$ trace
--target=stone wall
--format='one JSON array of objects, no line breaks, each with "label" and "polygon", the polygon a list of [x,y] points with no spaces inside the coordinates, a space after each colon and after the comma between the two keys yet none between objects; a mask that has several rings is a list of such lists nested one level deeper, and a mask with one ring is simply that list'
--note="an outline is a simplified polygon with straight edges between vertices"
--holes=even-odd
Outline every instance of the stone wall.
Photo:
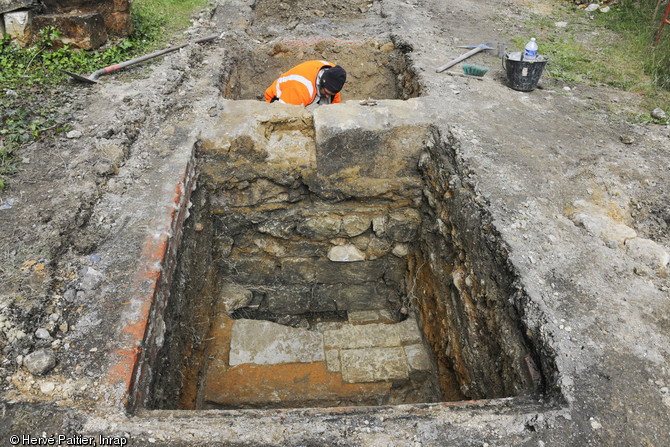
[{"label": "stone wall", "polygon": [[109,37],[124,37],[130,35],[132,31],[132,22],[129,0],[97,0],[93,1],[75,0],[58,1],[52,0],[43,0],[39,5],[35,2],[19,0],[1,0],[0,5],[1,22],[0,31],[9,34],[14,42],[22,46],[30,45],[39,30],[51,25],[61,32],[61,38],[55,41],[56,47],[67,45],[73,48],[79,48],[88,50],[97,48],[106,43]]},{"label": "stone wall", "polygon": [[[314,125],[310,113],[296,114],[296,108],[275,108],[274,116],[260,116],[252,129],[234,130],[203,141],[200,149],[202,170],[201,179],[211,192],[210,198],[215,230],[214,250],[221,276],[250,290],[254,296],[252,305],[274,314],[301,314],[383,309],[398,313],[402,306],[408,244],[416,238],[420,222],[419,213],[414,207],[420,194],[420,180],[416,168],[420,146],[410,147],[409,141],[421,141],[427,128],[416,127],[388,122],[389,111],[380,109],[378,114],[367,122],[360,116],[335,115]],[[259,103],[230,103],[221,121],[229,122],[234,115]],[[345,132],[339,131],[348,119],[356,123],[356,128]],[[386,119],[390,130],[379,131],[376,127]],[[263,105],[263,114],[270,110]]]}]

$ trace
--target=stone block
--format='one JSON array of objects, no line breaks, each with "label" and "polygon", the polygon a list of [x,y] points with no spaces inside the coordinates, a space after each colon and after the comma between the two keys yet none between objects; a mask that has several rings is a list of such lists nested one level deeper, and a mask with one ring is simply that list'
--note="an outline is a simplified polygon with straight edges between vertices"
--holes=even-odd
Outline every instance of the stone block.
[{"label": "stone block", "polygon": [[415,371],[429,371],[432,369],[432,365],[431,360],[426,348],[423,344],[415,344],[404,347],[410,372]]},{"label": "stone block", "polygon": [[341,372],[341,364],[339,355],[339,351],[336,349],[330,349],[325,351],[326,360],[328,371],[333,372]]},{"label": "stone block", "polygon": [[0,0],[0,14],[8,12],[15,11],[21,9],[26,9],[31,7],[37,4],[37,0]]},{"label": "stone block", "polygon": [[354,311],[348,312],[348,321],[354,323],[377,322],[383,319],[387,316],[390,317],[390,314],[387,312],[384,313],[385,317],[383,318],[380,311],[374,310],[364,310],[360,311]]},{"label": "stone block", "polygon": [[104,15],[105,25],[109,34],[121,37],[129,36],[133,30],[133,25],[131,13],[128,11],[119,11]]},{"label": "stone block", "polygon": [[400,323],[396,325],[398,329],[399,336],[403,345],[417,344],[422,342],[422,335],[417,322],[416,317],[412,314],[410,314],[407,319]]},{"label": "stone block", "polygon": [[315,299],[310,286],[274,286],[268,287],[265,291],[265,300],[264,305],[268,311],[279,314],[284,314],[297,315],[312,312],[318,312],[335,311],[336,307],[335,303]]},{"label": "stone block", "polygon": [[284,218],[286,216],[280,216],[277,218],[271,218],[259,224],[257,228],[259,232],[268,234],[274,237],[284,239],[288,239],[294,236],[294,230],[296,225],[293,220]]},{"label": "stone block", "polygon": [[324,243],[315,242],[306,240],[300,240],[296,241],[288,240],[279,240],[273,237],[254,235],[252,241],[253,245],[259,248],[264,252],[278,258],[309,258],[326,257],[328,246]]},{"label": "stone block", "polygon": [[219,295],[219,300],[222,305],[225,312],[229,314],[237,309],[248,306],[251,302],[253,298],[253,293],[249,290],[237,284],[231,283],[226,283],[220,288]]},{"label": "stone block", "polygon": [[224,280],[237,283],[243,285],[260,285],[274,282],[279,270],[279,265],[271,260],[263,260],[263,262],[257,258],[252,258],[242,259],[242,256],[231,256],[221,263],[220,273]]},{"label": "stone block", "polygon": [[371,220],[369,217],[357,216],[345,216],[342,221],[342,229],[345,234],[349,237],[354,237],[364,233],[369,229],[371,224]]},{"label": "stone block", "polygon": [[308,111],[286,105],[278,104],[268,107],[267,103],[258,101],[228,101],[221,113],[218,125],[209,126],[202,131],[200,152],[203,163],[202,178],[206,182],[225,186],[234,180],[252,180],[258,178],[265,178],[279,184],[290,185],[298,178],[307,179],[313,177],[316,167],[312,117]]},{"label": "stone block", "polygon": [[341,360],[342,376],[344,381],[350,383],[357,383],[383,381],[406,380],[409,378],[409,373],[407,359],[402,348],[398,347],[391,348],[381,348],[363,349],[343,350],[340,352]]},{"label": "stone block", "polygon": [[296,284],[311,285],[315,283],[317,279],[317,270],[318,266],[313,261],[302,258],[288,258],[280,260],[280,271],[277,278],[282,284]]},{"label": "stone block", "polygon": [[257,206],[263,204],[287,202],[289,198],[288,189],[287,187],[276,184],[264,179],[259,179],[251,183],[247,183],[245,188],[241,189],[231,189],[218,196],[217,205],[225,209],[240,207],[248,207]]},{"label": "stone block", "polygon": [[393,248],[392,253],[396,256],[402,258],[408,255],[409,253],[409,248],[407,244],[402,243],[400,244],[396,244]]},{"label": "stone block", "polygon": [[382,279],[386,271],[394,267],[383,259],[352,263],[348,262],[332,262],[329,260],[315,262],[317,274],[316,279],[318,283],[327,284],[360,284],[364,283],[375,282]]},{"label": "stone block", "polygon": [[381,215],[383,216],[375,216],[372,220],[372,225],[373,231],[376,235],[380,237],[384,235],[386,231],[386,216]]},{"label": "stone block", "polygon": [[325,361],[323,338],[322,333],[292,328],[266,321],[248,320],[235,320],[232,330],[229,362],[230,366],[245,364],[265,365],[287,363],[308,363]]},{"label": "stone block", "polygon": [[316,155],[317,171],[316,184],[310,185],[312,190],[335,196],[342,194],[357,197],[404,196],[421,186],[421,179],[418,174],[417,165],[429,124],[428,120],[414,104],[402,102],[383,102],[373,109],[350,103],[342,104],[335,108],[322,108],[314,110],[314,123],[316,134]]},{"label": "stone block", "polygon": [[13,41],[22,46],[25,46],[29,44],[32,38],[31,30],[32,22],[32,13],[28,10],[20,10],[5,13],[2,17],[4,21],[5,31]]},{"label": "stone block", "polygon": [[71,47],[89,50],[98,48],[106,42],[108,37],[103,16],[97,13],[87,14],[76,13],[40,15],[33,18],[33,27],[37,30],[52,26],[61,31],[61,37],[55,41],[57,47],[67,45]]},{"label": "stone block", "polygon": [[401,341],[399,335],[396,325],[388,324],[369,324],[365,325],[349,325],[339,329],[324,332],[324,342],[326,346],[330,348],[347,349],[360,349],[380,347],[396,347],[401,345]]}]

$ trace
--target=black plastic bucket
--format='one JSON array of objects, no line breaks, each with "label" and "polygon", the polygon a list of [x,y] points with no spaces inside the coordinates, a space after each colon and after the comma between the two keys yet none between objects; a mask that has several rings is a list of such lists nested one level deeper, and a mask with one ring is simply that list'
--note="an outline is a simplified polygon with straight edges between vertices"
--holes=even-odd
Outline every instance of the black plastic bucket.
[{"label": "black plastic bucket", "polygon": [[533,61],[526,61],[520,60],[521,53],[506,54],[503,60],[510,88],[520,91],[531,91],[536,88],[548,59],[543,56],[539,56]]}]

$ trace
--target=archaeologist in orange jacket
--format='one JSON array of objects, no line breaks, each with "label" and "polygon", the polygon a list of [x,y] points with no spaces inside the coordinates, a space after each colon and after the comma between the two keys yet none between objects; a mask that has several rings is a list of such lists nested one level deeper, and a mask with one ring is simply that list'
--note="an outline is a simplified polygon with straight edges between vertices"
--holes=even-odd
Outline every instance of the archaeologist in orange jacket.
[{"label": "archaeologist in orange jacket", "polygon": [[276,101],[288,104],[308,106],[314,104],[321,104],[340,103],[340,91],[346,81],[346,72],[342,67],[323,60],[311,60],[298,65],[281,75],[265,92],[265,100],[270,103]]}]

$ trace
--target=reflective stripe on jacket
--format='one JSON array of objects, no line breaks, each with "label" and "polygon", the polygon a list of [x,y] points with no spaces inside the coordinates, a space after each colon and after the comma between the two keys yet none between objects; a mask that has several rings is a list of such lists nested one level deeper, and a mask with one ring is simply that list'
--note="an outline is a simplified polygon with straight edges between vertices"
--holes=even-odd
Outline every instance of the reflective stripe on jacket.
[{"label": "reflective stripe on jacket", "polygon": [[[314,100],[317,95],[316,79],[320,70],[325,67],[334,67],[335,65],[329,62],[321,60],[313,60],[299,64],[280,76],[265,92],[265,100],[270,103],[275,96],[282,103],[297,105],[310,105]],[[332,103],[340,103],[339,91],[332,99]]]}]

